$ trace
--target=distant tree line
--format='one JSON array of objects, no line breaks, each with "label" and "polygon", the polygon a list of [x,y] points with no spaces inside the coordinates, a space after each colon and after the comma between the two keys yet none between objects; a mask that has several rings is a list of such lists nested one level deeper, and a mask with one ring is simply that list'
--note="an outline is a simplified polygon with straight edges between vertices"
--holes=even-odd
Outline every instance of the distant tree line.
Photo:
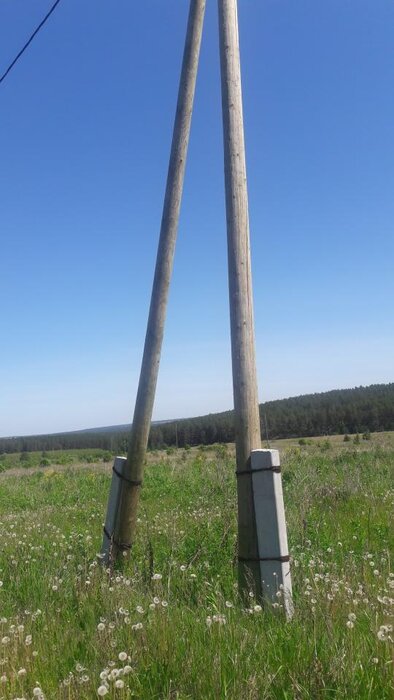
[{"label": "distant tree line", "polygon": [[[308,437],[335,434],[348,434],[394,430],[394,383],[390,383],[307,395],[267,402],[260,405],[261,432],[264,439],[268,435],[270,439],[294,437]],[[192,445],[234,442],[234,415],[233,410],[194,418],[153,424],[150,432],[148,448],[157,449],[173,446],[186,447]],[[22,437],[0,438],[0,453],[60,450],[83,448],[99,448],[116,453],[127,451],[128,429],[122,426],[121,430],[112,429],[103,430]]]}]

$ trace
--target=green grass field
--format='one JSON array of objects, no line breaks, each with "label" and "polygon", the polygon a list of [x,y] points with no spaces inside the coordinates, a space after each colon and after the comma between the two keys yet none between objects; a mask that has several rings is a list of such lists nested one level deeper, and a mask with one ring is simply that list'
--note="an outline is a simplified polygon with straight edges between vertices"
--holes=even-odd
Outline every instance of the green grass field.
[{"label": "green grass field", "polygon": [[[292,622],[284,622],[280,596],[277,609],[263,610],[251,595],[246,604],[237,598],[235,467],[232,447],[170,451],[149,454],[139,518],[139,530],[131,561],[122,572],[109,573],[98,564],[111,468],[101,454],[47,455],[50,466],[39,468],[40,455],[29,456],[29,469],[20,464],[20,456],[0,456],[5,470],[0,475],[0,699],[35,698],[81,700],[99,697],[183,700],[242,700],[346,698],[382,700],[393,697],[393,655],[392,606],[394,595],[391,518],[393,502],[394,435],[381,434],[359,444],[339,438],[313,440],[311,445],[299,446],[296,441],[283,441],[273,446],[280,447],[292,566],[295,613]],[[87,456],[96,462],[79,468]]]}]

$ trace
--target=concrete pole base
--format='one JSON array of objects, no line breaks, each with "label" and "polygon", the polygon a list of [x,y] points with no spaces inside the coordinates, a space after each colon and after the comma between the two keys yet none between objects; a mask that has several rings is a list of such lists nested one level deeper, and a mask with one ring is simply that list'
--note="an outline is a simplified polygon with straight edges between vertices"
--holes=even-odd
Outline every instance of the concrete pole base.
[{"label": "concrete pole base", "polygon": [[292,590],[287,534],[281,476],[279,450],[259,449],[251,451],[251,464],[253,493],[261,578],[261,588],[264,598],[272,604],[283,605],[287,618],[291,618],[293,613]]},{"label": "concrete pole base", "polygon": [[101,561],[104,566],[112,566],[113,562],[113,538],[115,533],[117,517],[118,517],[121,494],[122,486],[122,478],[126,461],[126,457],[117,456],[114,461],[110,491],[108,501],[105,525],[103,529],[103,540],[101,550]]}]

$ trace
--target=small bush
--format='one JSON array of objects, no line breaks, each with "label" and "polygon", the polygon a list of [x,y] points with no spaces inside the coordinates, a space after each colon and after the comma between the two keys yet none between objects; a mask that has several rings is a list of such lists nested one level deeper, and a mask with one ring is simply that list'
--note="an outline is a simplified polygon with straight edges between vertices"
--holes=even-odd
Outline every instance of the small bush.
[{"label": "small bush", "polygon": [[222,458],[226,457],[227,453],[227,444],[217,444],[219,445],[215,445],[215,453],[218,458]]},{"label": "small bush", "polygon": [[305,438],[301,438],[298,440],[298,444],[301,446],[304,446],[308,444],[306,439]]},{"label": "small bush", "polygon": [[357,433],[353,439],[354,444],[360,444],[360,437],[358,433]]},{"label": "small bush", "polygon": [[39,464],[40,467],[47,467],[51,465],[51,464],[50,460],[46,457],[42,457]]},{"label": "small bush", "polygon": [[327,451],[331,449],[331,444],[329,440],[327,438],[322,444],[320,449],[321,449],[322,453],[323,452]]},{"label": "small bush", "polygon": [[55,457],[54,460],[56,464],[63,465],[72,464],[74,460],[73,456],[69,454],[65,453]]},{"label": "small bush", "polygon": [[344,442],[350,442],[351,440],[350,436],[347,434],[345,434],[344,438]]},{"label": "small bush", "polygon": [[363,433],[362,438],[364,440],[371,440],[371,433],[369,431],[365,431],[367,432]]},{"label": "small bush", "polygon": [[112,461],[112,456],[111,452],[107,451],[103,453],[102,460],[102,461],[106,463]]}]

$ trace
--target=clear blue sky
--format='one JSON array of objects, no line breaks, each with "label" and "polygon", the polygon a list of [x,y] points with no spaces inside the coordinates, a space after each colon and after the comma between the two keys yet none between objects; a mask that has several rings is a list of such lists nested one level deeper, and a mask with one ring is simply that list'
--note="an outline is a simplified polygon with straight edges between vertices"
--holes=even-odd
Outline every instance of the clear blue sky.
[{"label": "clear blue sky", "polygon": [[[154,266],[188,6],[187,0],[64,0],[0,88],[0,218],[1,256],[0,435],[30,434],[128,422],[132,417]],[[393,318],[394,190],[394,3],[389,0],[240,0],[239,7],[260,400],[265,400],[303,393],[393,380],[394,332]],[[232,399],[216,0],[208,0],[178,241],[154,415],[156,419],[196,415],[232,407]],[[2,0],[0,7],[0,72],[4,70],[51,5],[49,0]]]}]

